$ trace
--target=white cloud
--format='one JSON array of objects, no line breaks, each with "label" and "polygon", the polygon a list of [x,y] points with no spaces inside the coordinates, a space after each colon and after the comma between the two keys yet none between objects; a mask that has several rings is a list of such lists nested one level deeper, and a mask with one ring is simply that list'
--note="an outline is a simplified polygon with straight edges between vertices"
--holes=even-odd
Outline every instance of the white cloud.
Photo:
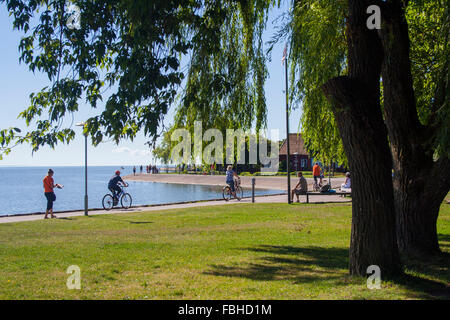
[{"label": "white cloud", "polygon": [[151,156],[151,152],[150,150],[136,149],[131,149],[127,147],[117,147],[112,150],[113,153],[128,153],[132,156],[134,157],[139,156]]}]

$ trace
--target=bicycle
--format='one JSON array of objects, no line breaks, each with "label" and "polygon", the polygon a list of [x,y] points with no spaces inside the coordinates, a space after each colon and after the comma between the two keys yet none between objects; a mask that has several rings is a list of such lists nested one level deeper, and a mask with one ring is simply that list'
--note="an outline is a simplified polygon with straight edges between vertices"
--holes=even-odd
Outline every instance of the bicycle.
[{"label": "bicycle", "polygon": [[318,179],[314,181],[312,187],[312,189],[316,192],[321,190],[321,187],[324,185],[318,180],[321,178],[316,178]]},{"label": "bicycle", "polygon": [[[235,197],[239,202],[243,197],[243,190],[241,186],[240,185],[240,179],[236,179],[234,180],[235,188]],[[223,198],[226,202],[227,201],[231,200],[232,194],[232,193],[231,189],[229,185],[225,186],[224,186],[222,190]]]},{"label": "bicycle", "polygon": [[122,207],[122,208],[127,209],[131,207],[132,202],[132,198],[130,194],[126,192],[125,191],[126,186],[122,186],[120,191],[116,198],[117,199],[114,199],[113,194],[109,193],[104,196],[102,202],[103,208],[108,211],[112,209],[113,207],[118,205],[120,198],[120,203]]}]

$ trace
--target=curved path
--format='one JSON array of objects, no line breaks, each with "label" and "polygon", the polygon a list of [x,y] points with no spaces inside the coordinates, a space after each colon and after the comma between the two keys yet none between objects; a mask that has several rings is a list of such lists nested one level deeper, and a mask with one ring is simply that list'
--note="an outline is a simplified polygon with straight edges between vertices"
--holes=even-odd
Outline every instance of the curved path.
[{"label": "curved path", "polygon": [[[110,214],[118,213],[158,211],[204,206],[229,205],[240,203],[251,203],[251,198],[245,198],[240,201],[233,200],[227,202],[222,199],[203,201],[178,203],[158,205],[136,206],[129,209],[116,209],[109,211],[101,209],[89,209],[89,215]],[[125,176],[124,180],[145,181],[152,182],[190,184],[215,185],[224,185],[225,176],[184,175],[170,174],[143,174],[134,176]],[[277,189],[286,192],[287,186],[286,177],[263,177],[256,177],[256,187],[260,189]],[[0,223],[5,223],[40,220],[43,219],[43,213],[9,216],[0,216]],[[336,195],[317,195],[310,198],[310,203],[349,202],[351,198],[342,198]],[[287,194],[280,195],[260,196],[255,197],[255,203],[287,203]],[[69,219],[71,217],[84,215],[84,209],[79,211],[55,212],[58,219]],[[241,179],[242,186],[247,188],[251,187],[251,177],[243,176]],[[344,178],[332,178],[332,183],[333,187],[338,187],[343,182]],[[297,178],[291,177],[291,187],[293,188],[297,182]],[[306,202],[306,196],[300,196],[301,203]],[[312,178],[307,178],[309,187],[313,180]]]},{"label": "curved path", "polygon": [[[124,180],[155,182],[165,183],[184,184],[209,185],[225,185],[225,177],[224,175],[178,174],[146,174],[141,174],[123,176]],[[287,180],[286,176],[255,176],[255,188],[262,189],[273,189],[287,191]],[[241,185],[245,188],[251,188],[252,184],[251,180],[254,177],[248,176],[241,176]],[[339,188],[346,178],[340,177],[338,178],[332,178],[331,180],[333,188]],[[291,188],[295,187],[299,178],[291,176]],[[308,188],[312,188],[313,178],[306,178],[308,184]]]}]

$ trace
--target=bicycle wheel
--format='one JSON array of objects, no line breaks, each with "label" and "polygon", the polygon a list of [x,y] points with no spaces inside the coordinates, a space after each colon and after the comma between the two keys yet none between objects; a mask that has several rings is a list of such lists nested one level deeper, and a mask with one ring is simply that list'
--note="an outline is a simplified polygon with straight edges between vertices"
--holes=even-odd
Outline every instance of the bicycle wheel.
[{"label": "bicycle wheel", "polygon": [[131,207],[132,202],[132,198],[130,194],[128,193],[126,193],[122,195],[121,200],[121,204],[123,208],[127,209]]},{"label": "bicycle wheel", "polygon": [[107,194],[103,197],[102,204],[104,209],[107,210],[111,210],[113,207],[113,198],[111,194]]},{"label": "bicycle wheel", "polygon": [[232,195],[231,190],[229,186],[225,186],[224,188],[223,186],[223,198],[225,201],[229,201],[230,200]]},{"label": "bicycle wheel", "polygon": [[235,188],[236,194],[236,198],[239,202],[243,197],[243,189],[239,186]]},{"label": "bicycle wheel", "polygon": [[319,191],[320,189],[319,185],[317,183],[313,183],[312,187],[313,191]]}]

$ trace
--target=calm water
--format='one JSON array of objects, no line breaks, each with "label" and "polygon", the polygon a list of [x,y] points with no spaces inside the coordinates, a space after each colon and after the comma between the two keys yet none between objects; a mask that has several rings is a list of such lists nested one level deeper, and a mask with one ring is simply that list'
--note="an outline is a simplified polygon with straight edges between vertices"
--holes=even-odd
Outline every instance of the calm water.
[{"label": "calm water", "polygon": [[[46,203],[43,190],[42,179],[46,176],[48,168],[42,167],[0,167],[0,180],[3,184],[3,190],[0,194],[1,205],[0,210],[0,215],[39,212],[45,211]],[[199,200],[217,199],[222,197],[222,187],[217,186],[188,185],[129,181],[130,186],[126,190],[133,196],[133,205],[154,204]],[[64,189],[54,189],[57,199],[54,205],[55,212],[66,210],[78,210],[84,208],[84,167],[53,167],[55,183],[64,184]],[[107,183],[116,170],[120,169],[122,176],[132,173],[132,167],[94,167],[88,167],[88,186],[89,208],[102,208],[102,197],[108,192]],[[280,190],[257,190],[256,195],[280,193]],[[244,190],[244,196],[251,196],[251,190]]]}]

